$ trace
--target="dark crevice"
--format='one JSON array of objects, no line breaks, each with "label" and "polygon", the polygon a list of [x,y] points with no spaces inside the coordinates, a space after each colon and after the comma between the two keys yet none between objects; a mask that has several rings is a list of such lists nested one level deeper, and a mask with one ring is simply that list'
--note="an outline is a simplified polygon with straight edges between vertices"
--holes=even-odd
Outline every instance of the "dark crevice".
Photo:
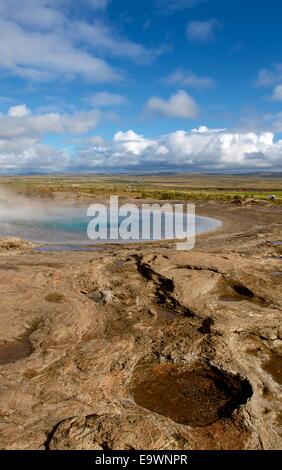
[{"label": "dark crevice", "polygon": [[207,271],[222,275],[224,275],[225,274],[215,268],[202,267],[198,266],[186,265],[179,265],[171,268],[172,269],[183,269],[199,271]]},{"label": "dark crevice", "polygon": [[103,450],[112,450],[112,447],[110,446],[109,445],[107,442],[103,441],[102,443],[99,443],[99,445],[102,449]]},{"label": "dark crevice", "polygon": [[211,332],[211,328],[214,324],[214,319],[210,317],[205,317],[203,321],[201,327],[197,331],[203,334],[210,334]]},{"label": "dark crevice", "polygon": [[155,272],[151,267],[146,264],[142,264],[138,258],[137,263],[138,270],[143,277],[148,281],[153,281],[156,287],[156,296],[158,304],[164,306],[169,309],[186,317],[199,317],[199,315],[189,308],[180,304],[172,295],[174,291],[174,284],[173,280],[167,278]]},{"label": "dark crevice", "polygon": [[[54,426],[49,434],[48,434],[46,439],[43,445],[44,445],[44,449],[47,451],[50,451],[50,444],[57,430],[62,423],[66,421],[66,419],[63,419]],[[70,419],[74,419],[72,418],[67,418]]]},{"label": "dark crevice", "polygon": [[232,286],[236,293],[240,295],[241,296],[247,297],[253,299],[255,296],[255,294],[249,289],[247,287],[240,284],[236,284]]}]

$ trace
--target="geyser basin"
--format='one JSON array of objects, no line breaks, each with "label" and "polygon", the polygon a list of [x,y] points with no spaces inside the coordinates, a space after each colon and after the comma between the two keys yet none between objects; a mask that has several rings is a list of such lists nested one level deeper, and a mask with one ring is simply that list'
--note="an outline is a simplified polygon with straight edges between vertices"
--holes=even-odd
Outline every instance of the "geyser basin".
[{"label": "geyser basin", "polygon": [[149,371],[145,379],[134,385],[131,392],[135,401],[138,405],[155,413],[163,415],[178,423],[192,427],[198,427],[212,424],[220,419],[230,417],[234,410],[240,405],[245,403],[252,394],[252,389],[248,381],[224,374],[218,370],[199,367],[195,369],[186,371],[179,371],[174,367],[160,366]]},{"label": "geyser basin", "polygon": [[[87,228],[89,223],[94,217],[87,217],[87,207],[76,207],[64,206],[52,207],[48,206],[46,211],[44,207],[34,212],[33,207],[29,209],[13,211],[6,207],[4,214],[0,212],[0,237],[15,236],[37,243],[62,244],[90,244],[99,242],[124,242],[122,238],[117,239],[109,237],[98,240],[90,240],[87,234]],[[221,225],[220,221],[212,218],[196,216],[196,233],[201,233],[216,229]],[[116,226],[109,222],[109,217],[101,218],[100,228],[112,228]],[[173,237],[165,237],[164,218],[162,219],[161,236],[157,239],[171,238]],[[133,222],[138,224],[141,232],[141,216],[136,216],[132,218]],[[125,218],[117,215],[116,220],[117,227]],[[139,238],[134,238],[126,242],[135,241],[147,241]],[[185,223],[189,223],[189,216],[186,216]],[[149,221],[150,215],[148,210],[147,218]],[[156,239],[150,236],[149,240]]]}]

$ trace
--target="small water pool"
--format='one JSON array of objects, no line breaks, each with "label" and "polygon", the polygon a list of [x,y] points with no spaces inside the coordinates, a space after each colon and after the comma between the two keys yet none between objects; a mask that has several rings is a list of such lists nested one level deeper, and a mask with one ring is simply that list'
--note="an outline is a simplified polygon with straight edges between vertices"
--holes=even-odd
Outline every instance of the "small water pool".
[{"label": "small water pool", "polygon": [[[87,207],[73,207],[65,206],[46,213],[42,212],[41,216],[37,213],[35,218],[32,214],[21,217],[19,212],[16,217],[0,217],[0,237],[15,236],[37,243],[53,245],[64,244],[69,251],[80,251],[84,249],[82,245],[91,245],[101,242],[123,242],[124,238],[111,238],[109,230],[119,226],[127,217],[116,214],[114,227],[109,221],[109,210],[99,221],[99,230],[108,231],[108,236],[97,240],[93,240],[89,239],[87,232],[88,225],[93,217],[87,217]],[[206,232],[217,229],[221,226],[221,222],[216,219],[207,217],[197,216],[195,224],[197,234]],[[170,239],[175,237],[166,237],[165,219],[163,214],[160,220],[160,236],[156,239]],[[146,241],[154,240],[153,233],[150,232],[146,239],[137,237],[127,240],[127,242]],[[142,233],[142,228],[141,215],[133,215],[131,220],[133,224],[137,223]],[[191,216],[187,215],[184,222],[186,228],[188,224],[191,224]],[[145,215],[145,220],[152,220],[152,214],[149,210]],[[52,249],[56,250],[55,245]]]}]

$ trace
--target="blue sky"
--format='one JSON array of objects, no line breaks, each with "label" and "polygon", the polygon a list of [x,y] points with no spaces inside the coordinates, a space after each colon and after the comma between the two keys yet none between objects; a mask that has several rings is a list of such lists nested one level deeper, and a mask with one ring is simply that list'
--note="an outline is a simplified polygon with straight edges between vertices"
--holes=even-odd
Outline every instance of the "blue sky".
[{"label": "blue sky", "polygon": [[275,0],[245,0],[140,0],[136,2],[125,0],[0,0],[0,172],[125,171],[154,170],[217,171],[282,171],[282,29],[282,3]]}]

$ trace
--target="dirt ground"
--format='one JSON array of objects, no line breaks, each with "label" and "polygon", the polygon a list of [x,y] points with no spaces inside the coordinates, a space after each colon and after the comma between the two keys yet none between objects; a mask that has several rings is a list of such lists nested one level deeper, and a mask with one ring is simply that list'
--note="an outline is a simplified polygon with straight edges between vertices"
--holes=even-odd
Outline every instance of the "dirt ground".
[{"label": "dirt ground", "polygon": [[174,243],[166,242],[120,245],[107,245],[91,252],[37,252],[32,245],[16,240],[0,240],[0,397],[0,449],[267,449],[281,449],[282,326],[281,321],[282,297],[281,281],[282,229],[280,206],[203,203],[197,205],[197,214],[220,218],[224,223],[221,229],[197,237],[196,248],[189,252],[176,251]]}]

